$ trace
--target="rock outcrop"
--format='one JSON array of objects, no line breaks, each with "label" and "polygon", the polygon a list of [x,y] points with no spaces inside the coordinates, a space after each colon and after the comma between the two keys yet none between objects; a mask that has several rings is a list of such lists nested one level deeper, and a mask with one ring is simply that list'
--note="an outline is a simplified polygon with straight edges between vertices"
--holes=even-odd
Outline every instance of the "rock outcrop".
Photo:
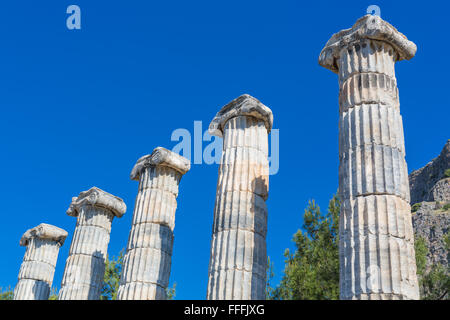
[{"label": "rock outcrop", "polygon": [[[413,204],[425,201],[435,201],[435,193],[433,189],[442,179],[449,178],[445,176],[445,171],[450,168],[450,140],[449,138],[440,155],[428,163],[427,165],[420,169],[412,172],[409,176],[410,188],[411,204]],[[449,193],[448,187],[449,183],[447,179],[447,188],[446,193],[448,197],[450,192]],[[442,199],[437,201],[443,201]]]},{"label": "rock outcrop", "polygon": [[445,247],[444,235],[448,234],[450,223],[450,210],[444,210],[437,205],[436,202],[422,202],[421,207],[413,215],[413,226],[416,237],[421,237],[424,239],[429,250],[427,257],[427,269],[433,265],[439,263],[444,266],[448,266],[448,252]]},{"label": "rock outcrop", "polygon": [[429,250],[427,258],[427,269],[436,264],[440,264],[448,267],[449,263],[448,251],[445,245],[445,237],[448,233],[450,224],[450,177],[446,177],[446,172],[450,167],[450,140],[448,140],[440,155],[429,163],[424,167],[411,173],[410,176],[411,202],[414,203],[413,207],[413,226],[416,237],[420,237],[424,239]]}]

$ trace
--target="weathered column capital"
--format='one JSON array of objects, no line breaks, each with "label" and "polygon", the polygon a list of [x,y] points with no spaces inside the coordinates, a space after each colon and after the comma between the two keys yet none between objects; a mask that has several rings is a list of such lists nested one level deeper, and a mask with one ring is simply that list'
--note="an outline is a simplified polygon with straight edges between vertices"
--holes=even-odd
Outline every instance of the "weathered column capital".
[{"label": "weathered column capital", "polygon": [[68,235],[67,231],[64,230],[55,226],[44,223],[42,223],[37,226],[26,231],[23,235],[20,240],[20,246],[27,246],[32,238],[44,239],[57,242],[61,247]]},{"label": "weathered column capital", "polygon": [[414,57],[417,50],[417,46],[409,40],[393,26],[376,15],[367,15],[357,20],[352,28],[343,30],[333,35],[321,52],[319,58],[319,64],[324,67],[336,73],[340,70],[338,61],[340,58],[341,50],[354,43],[364,39],[376,40],[385,42],[389,44],[395,49],[396,53],[395,61],[408,60]]},{"label": "weathered column capital", "polygon": [[52,225],[43,223],[35,227],[30,229],[25,232],[20,240],[20,245],[26,247],[26,251],[18,276],[18,282],[14,291],[14,300],[47,300],[49,296],[53,280],[55,268],[60,247],[62,246],[68,234],[65,230]]},{"label": "weathered column capital", "polygon": [[96,187],[92,187],[92,188],[86,191],[80,193],[78,197],[73,197],[69,208],[66,213],[70,216],[76,217],[79,215],[79,211],[82,206],[87,205],[97,207],[101,207],[105,209],[109,210],[117,217],[122,217],[126,211],[126,205],[122,199],[104,191]]},{"label": "weathered column capital", "polygon": [[130,180],[139,180],[142,170],[148,167],[153,166],[164,166],[169,167],[179,172],[183,175],[190,170],[190,161],[184,157],[162,147],[158,147],[153,150],[152,154],[141,157],[134,166],[130,175]]},{"label": "weathered column capital", "polygon": [[240,116],[248,116],[263,120],[269,134],[273,124],[273,115],[271,109],[264,105],[257,99],[247,94],[243,94],[226,105],[216,114],[209,127],[209,133],[215,136],[222,137],[226,122],[232,118]]}]

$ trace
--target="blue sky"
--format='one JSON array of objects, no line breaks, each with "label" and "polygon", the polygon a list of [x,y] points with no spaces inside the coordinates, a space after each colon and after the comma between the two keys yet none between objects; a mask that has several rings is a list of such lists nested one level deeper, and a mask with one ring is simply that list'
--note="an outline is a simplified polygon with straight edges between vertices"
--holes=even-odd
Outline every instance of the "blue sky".
[{"label": "blue sky", "polygon": [[[280,171],[270,178],[268,236],[268,254],[275,263],[275,282],[279,281],[284,265],[283,251],[293,247],[292,236],[302,224],[302,213],[309,199],[315,198],[324,210],[338,185],[338,84],[336,75],[318,65],[317,60],[322,48],[333,33],[352,26],[371,3],[381,7],[381,17],[390,22],[418,46],[417,55],[410,61],[399,62],[396,68],[404,124],[408,166],[410,171],[422,167],[439,153],[449,136],[448,29],[444,24],[448,19],[449,4],[443,1],[234,1],[38,1],[3,1],[0,5],[0,25],[2,43],[0,53],[0,176],[1,221],[0,226],[0,287],[14,286],[25,249],[19,246],[19,239],[26,230],[43,222],[53,224],[69,231],[69,238],[60,251],[53,285],[59,288],[76,220],[65,214],[72,197],[94,185],[124,199],[129,209],[124,217],[113,222],[109,254],[115,255],[126,246],[138,185],[128,177],[138,157],[152,152],[157,145],[172,149],[171,133],[177,128],[194,129],[194,121],[202,121],[204,131],[220,107],[243,93],[252,94],[273,110],[274,128],[280,130]],[[218,165],[194,165],[181,181],[176,222],[171,282],[177,282],[177,299],[205,299],[206,293],[211,232]],[[82,30],[66,29],[66,9],[72,3],[81,7]]]}]

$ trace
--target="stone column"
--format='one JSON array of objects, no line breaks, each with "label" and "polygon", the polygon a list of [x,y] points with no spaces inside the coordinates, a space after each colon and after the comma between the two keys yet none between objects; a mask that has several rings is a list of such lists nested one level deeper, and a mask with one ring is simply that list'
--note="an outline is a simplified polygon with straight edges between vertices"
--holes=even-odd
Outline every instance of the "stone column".
[{"label": "stone column", "polygon": [[27,247],[25,255],[19,272],[18,281],[14,291],[14,300],[48,300],[53,280],[59,249],[63,244],[68,234],[65,230],[59,228],[48,224],[43,223],[38,226],[27,231],[23,235],[20,241],[20,245]]},{"label": "stone column", "polygon": [[414,242],[411,218],[409,186],[406,162],[402,120],[399,109],[399,99],[394,67],[396,62],[405,59],[409,60],[416,54],[416,45],[411,42],[391,25],[377,16],[368,15],[359,19],[353,27],[334,34],[320,54],[319,64],[339,75],[340,98],[339,145],[339,191],[341,202],[340,227],[340,299],[418,299],[419,295],[415,261]]},{"label": "stone column", "polygon": [[174,238],[175,215],[177,204],[178,189],[181,178],[190,168],[189,160],[164,148],[158,147],[152,153],[139,159],[131,172],[131,179],[139,182],[138,194],[136,199],[131,229],[124,261],[118,295],[118,300],[166,300],[166,289],[169,283],[172,251]]},{"label": "stone column", "polygon": [[80,193],[78,197],[72,198],[72,202],[66,213],[70,216],[77,217],[77,222],[65,269],[59,294],[59,300],[98,300],[100,296],[103,280],[105,268],[105,261],[107,254],[107,250],[110,239],[111,225],[114,217],[122,217],[126,210],[126,206],[123,200],[95,187]]},{"label": "stone column", "polygon": [[245,94],[232,101],[221,109],[211,123],[209,129],[210,134],[223,138],[223,151],[219,173],[214,213],[209,270],[209,277],[207,293],[207,300],[244,300],[265,299],[266,271],[267,260],[266,245],[267,219],[267,208],[265,202],[268,197],[269,174],[268,151],[268,134],[272,128],[273,118],[272,111],[255,98]]}]

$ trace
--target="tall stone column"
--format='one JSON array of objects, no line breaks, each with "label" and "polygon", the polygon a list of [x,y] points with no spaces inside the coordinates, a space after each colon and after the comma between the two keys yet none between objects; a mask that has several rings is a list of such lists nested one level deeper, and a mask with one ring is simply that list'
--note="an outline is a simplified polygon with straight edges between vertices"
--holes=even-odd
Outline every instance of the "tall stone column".
[{"label": "tall stone column", "polygon": [[190,168],[190,160],[159,146],[150,154],[139,159],[131,172],[131,179],[139,181],[139,186],[133,215],[132,226],[128,240],[127,251],[125,255],[118,295],[118,300],[166,300],[166,292],[169,282],[171,267],[171,260],[174,237],[175,216],[179,183],[182,177]]},{"label": "tall stone column", "polygon": [[68,215],[78,218],[68,257],[66,263],[65,269],[59,294],[59,300],[98,300],[100,296],[105,269],[105,262],[107,255],[108,246],[110,239],[111,225],[114,217],[122,217],[126,210],[126,206],[123,200],[100,189],[94,187],[86,191],[80,193],[78,197],[72,198],[72,202],[67,212]]},{"label": "tall stone column", "polygon": [[14,300],[48,300],[53,280],[55,268],[60,247],[62,246],[68,234],[65,230],[59,228],[48,224],[43,223],[38,226],[27,231],[23,235],[20,241],[20,245],[27,247],[25,255],[19,272],[18,281],[14,291]]},{"label": "tall stone column", "polygon": [[209,270],[209,277],[207,293],[207,299],[214,300],[236,300],[265,299],[266,271],[267,260],[266,245],[267,219],[267,209],[265,201],[268,197],[269,175],[268,150],[268,134],[271,130],[273,121],[272,111],[255,98],[245,94],[232,101],[221,109],[217,114],[210,125],[209,130],[210,134],[223,138],[223,151],[219,173],[214,213]]},{"label": "tall stone column", "polygon": [[339,75],[340,98],[339,145],[339,192],[341,200],[340,229],[340,299],[418,299],[419,295],[415,261],[414,242],[411,218],[409,186],[405,153],[402,119],[399,108],[399,99],[394,67],[396,62],[405,59],[409,60],[416,54],[416,45],[399,32],[394,27],[377,16],[368,15],[359,19],[353,27],[334,34],[320,54],[319,64]]}]

